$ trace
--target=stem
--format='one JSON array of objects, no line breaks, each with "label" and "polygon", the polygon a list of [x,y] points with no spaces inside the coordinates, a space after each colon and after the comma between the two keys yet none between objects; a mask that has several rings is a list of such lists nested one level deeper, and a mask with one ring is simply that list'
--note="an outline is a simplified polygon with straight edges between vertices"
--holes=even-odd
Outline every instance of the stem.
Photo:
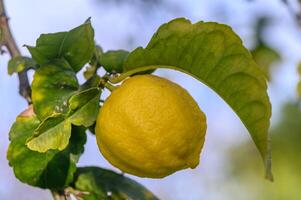
[{"label": "stem", "polygon": [[117,88],[111,84],[107,82],[104,84],[105,89],[106,88],[111,92]]},{"label": "stem", "polygon": [[[110,82],[114,84],[118,83],[122,81],[128,77],[139,72],[147,71],[149,70],[153,70],[159,68],[159,66],[154,65],[150,66],[140,67],[126,72],[121,74],[118,76],[109,78],[109,82]],[[161,66],[161,68],[169,68],[173,69],[175,67],[165,66]]]},{"label": "stem", "polygon": [[[8,18],[6,14],[3,0],[0,0],[0,28],[2,37],[0,43],[0,50],[2,46],[6,47],[11,57],[12,58],[16,57],[21,56],[21,54],[13,37],[10,27],[8,23]],[[28,104],[31,104],[31,90],[26,70],[18,73],[19,83],[19,94],[23,97],[24,97]]]}]

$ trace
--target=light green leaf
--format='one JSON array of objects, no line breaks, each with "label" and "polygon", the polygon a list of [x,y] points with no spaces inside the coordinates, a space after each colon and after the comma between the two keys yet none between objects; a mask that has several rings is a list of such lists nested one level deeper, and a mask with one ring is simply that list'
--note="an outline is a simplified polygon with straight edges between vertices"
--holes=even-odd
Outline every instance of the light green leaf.
[{"label": "light green leaf", "polygon": [[272,179],[271,168],[271,161],[269,143],[268,131],[270,123],[271,107],[267,93],[267,82],[264,73],[253,60],[251,55],[243,45],[241,40],[228,26],[211,22],[199,22],[195,24],[191,24],[188,20],[181,18],[172,21],[161,26],[154,35],[145,49],[140,47],[135,50],[127,57],[124,66],[126,72],[118,78],[110,80],[113,82],[117,82],[128,76],[144,70],[148,70],[158,68],[164,68],[175,69],[187,73],[205,84],[212,89],[227,102],[236,113],[247,128],[262,156],[266,166],[267,178]]},{"label": "light green leaf", "polygon": [[266,74],[266,75],[270,80],[270,69],[272,65],[273,64],[281,59],[281,58],[278,52],[271,48],[263,44],[259,44],[255,49],[251,51],[253,57],[256,63],[261,67]]},{"label": "light green leaf", "polygon": [[157,200],[159,199],[144,187],[138,183],[122,175],[115,173],[112,171],[96,167],[82,167],[77,170],[75,175],[74,184],[76,189],[82,191],[89,192],[89,194],[83,196],[83,200],[124,200],[128,199],[139,200]]},{"label": "light green leaf", "polygon": [[109,72],[115,72],[119,73],[123,72],[123,65],[125,60],[129,54],[129,52],[124,50],[117,50],[113,51],[107,51],[107,52],[100,55],[99,64],[104,67],[105,70]]},{"label": "light green leaf", "polygon": [[40,120],[42,121],[55,113],[66,113],[68,110],[68,99],[78,90],[79,86],[75,73],[72,69],[67,63],[62,60],[55,60],[54,64],[50,64],[42,66],[36,70],[32,84],[32,99],[35,112]]},{"label": "light green leaf", "polygon": [[10,130],[10,138],[11,142],[8,149],[7,158],[11,167],[13,167],[15,176],[22,182],[41,188],[61,189],[69,184],[73,179],[73,175],[76,170],[76,164],[80,156],[83,152],[86,139],[85,129],[80,127],[72,127],[72,135],[70,139],[68,147],[64,151],[50,150],[44,153],[29,150],[26,145],[26,140],[34,134],[34,131],[38,126],[40,122],[35,115],[29,117],[18,117]]},{"label": "light green leaf", "polygon": [[[101,92],[99,88],[94,86],[98,86],[100,79],[98,76],[94,76],[81,86],[68,101],[66,110],[69,112],[64,115],[60,113],[55,113],[51,115],[43,121],[35,131],[35,134],[27,140],[27,145],[29,149],[40,152],[45,152],[51,149],[56,149],[61,150],[65,149],[68,144],[71,133],[71,124],[78,126],[83,126],[88,127],[94,124],[96,120],[98,114],[99,106],[99,100]],[[61,107],[62,105],[59,104],[55,106]]]},{"label": "light green leaf", "polygon": [[35,68],[36,66],[36,64],[34,60],[28,57],[19,56],[11,59],[10,60],[8,64],[8,74],[11,75],[14,73],[16,73],[26,70],[24,69]]},{"label": "light green leaf", "polygon": [[72,111],[71,110],[70,117],[70,121],[75,125],[82,125],[86,127],[92,126],[97,117],[99,108],[100,90],[98,87],[96,87],[84,91],[77,94],[71,97],[69,101],[69,106]]},{"label": "light green leaf", "polygon": [[39,125],[35,131],[34,135],[28,139],[26,144],[28,148],[34,151],[42,152],[46,152],[50,149],[56,149],[61,150],[65,149],[68,144],[71,134],[71,125],[70,121],[66,120],[65,119],[64,115],[60,114],[54,114],[48,118]]},{"label": "light green leaf", "polygon": [[68,103],[69,107],[69,112],[68,116],[73,125],[78,125],[76,126],[82,125],[86,127],[88,127],[94,124],[96,120],[98,113],[99,107],[99,103],[101,91],[99,87],[98,86],[100,82],[100,77],[96,75],[94,75],[82,85],[80,87],[77,93],[75,94],[70,98]]},{"label": "light green leaf", "polygon": [[35,47],[27,46],[33,58],[38,64],[43,65],[53,61],[55,59],[62,58],[68,61],[71,66],[76,72],[80,70],[91,58],[94,50],[94,31],[89,20],[80,26],[73,29],[68,32],[62,32],[46,34],[42,34],[38,39]]}]

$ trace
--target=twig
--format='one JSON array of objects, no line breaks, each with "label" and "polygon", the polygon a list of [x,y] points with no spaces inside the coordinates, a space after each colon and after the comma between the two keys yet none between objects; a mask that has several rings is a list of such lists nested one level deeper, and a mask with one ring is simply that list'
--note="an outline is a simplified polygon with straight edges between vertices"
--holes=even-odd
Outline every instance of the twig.
[{"label": "twig", "polygon": [[[8,19],[7,15],[6,14],[4,5],[3,0],[0,0],[0,26],[1,36],[0,45],[0,49],[4,46],[6,47],[9,53],[12,58],[16,57],[21,56],[21,54],[13,37],[9,26]],[[31,90],[26,70],[23,71],[18,73],[19,83],[19,92],[22,97],[24,97],[28,104],[31,104]]]}]

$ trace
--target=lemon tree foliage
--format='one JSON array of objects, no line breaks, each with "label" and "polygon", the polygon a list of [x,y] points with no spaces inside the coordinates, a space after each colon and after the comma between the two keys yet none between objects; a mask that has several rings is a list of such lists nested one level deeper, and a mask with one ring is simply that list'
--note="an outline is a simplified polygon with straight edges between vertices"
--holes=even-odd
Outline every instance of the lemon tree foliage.
[{"label": "lemon tree foliage", "polygon": [[68,145],[69,139],[71,135],[71,124],[69,121],[65,121],[64,116],[61,114],[54,114],[45,120],[34,130],[34,134],[29,138],[28,139],[26,145],[27,143],[28,148],[32,150],[41,152],[45,152],[50,149],[55,149],[62,150]]},{"label": "lemon tree foliage", "polygon": [[112,171],[96,167],[80,167],[76,172],[74,182],[75,188],[81,191],[85,191],[89,192],[89,195],[82,196],[84,200],[100,200],[98,199],[107,200],[112,200],[110,199],[119,200],[129,199],[146,200],[158,200],[158,198],[140,184],[130,179],[123,176]]},{"label": "lemon tree foliage", "polygon": [[28,46],[27,47],[31,54],[33,59],[40,65],[44,65],[58,58],[62,58],[66,59],[75,72],[79,71],[91,58],[93,53],[94,47],[94,32],[89,19],[87,22],[78,27],[73,29],[68,32],[62,32],[50,34],[42,34],[36,43],[36,47]]},{"label": "lemon tree foliage", "polygon": [[265,41],[264,32],[265,29],[268,25],[273,23],[271,19],[267,17],[263,16],[258,18],[255,24],[255,39],[254,44],[255,42],[255,47],[251,49],[251,53],[255,61],[263,70],[266,74],[267,77],[270,81],[271,77],[271,66],[281,60],[281,58],[280,54]]},{"label": "lemon tree foliage", "polygon": [[23,71],[27,69],[34,68],[36,67],[36,64],[34,60],[28,57],[20,56],[19,56],[11,59],[8,64],[8,74],[11,75],[14,73],[17,73]]},{"label": "lemon tree foliage", "polygon": [[[38,84],[38,86],[42,86],[48,88],[45,90],[33,90],[33,96],[38,92],[37,95],[41,95],[41,92],[44,92],[45,99],[42,99],[41,104],[41,109],[44,113],[43,107],[48,105],[50,99],[50,103],[59,102],[51,105],[53,110],[52,114],[47,114],[47,118],[43,120],[39,127],[35,130],[35,134],[27,140],[27,144],[30,149],[41,152],[45,152],[50,149],[56,149],[63,150],[68,144],[71,133],[71,125],[90,127],[95,122],[97,115],[97,111],[99,108],[99,100],[101,92],[97,86],[99,82],[99,76],[94,76],[81,86],[76,91],[71,87],[64,92],[63,88],[59,84],[55,85],[61,87],[58,89],[54,89],[52,97],[55,97],[59,93],[55,91],[61,89],[62,95],[57,97],[63,99],[55,100],[47,98],[53,88],[44,85]],[[56,80],[65,80],[52,78],[56,75],[51,76],[47,75],[44,77]],[[35,99],[33,98],[33,104],[35,107]],[[68,77],[65,73],[63,77]],[[70,83],[75,80],[71,79]],[[60,71],[55,73],[60,74]],[[51,84],[51,81],[47,82]],[[36,112],[39,109],[35,109]],[[64,111],[64,114],[60,113]],[[76,81],[76,77],[74,77]]]},{"label": "lemon tree foliage", "polygon": [[[207,23],[203,22],[192,24],[187,19],[180,18],[172,21],[161,26],[152,38],[146,48],[139,47],[132,52],[128,56],[124,64],[124,70],[126,75],[132,74],[138,71],[160,68],[164,68],[175,69],[186,73],[194,77],[211,88],[230,105],[242,121],[248,130],[263,158],[266,166],[267,177],[271,179],[271,163],[268,133],[271,113],[271,107],[268,96],[266,78],[264,72],[257,66],[248,50],[244,47],[240,38],[234,33],[230,27],[212,22]],[[111,81],[117,81],[121,78],[116,78]]]},{"label": "lemon tree foliage", "polygon": [[55,189],[62,188],[68,185],[73,179],[73,175],[76,170],[76,163],[80,156],[84,150],[84,145],[86,141],[85,128],[72,126],[72,136],[70,139],[69,145],[62,151],[56,150],[52,150],[42,153],[28,149],[26,145],[26,140],[34,134],[34,130],[39,126],[40,122],[35,115],[27,117],[19,116],[16,120],[11,129],[9,134],[11,142],[8,149],[7,156],[9,163],[13,168],[16,177],[23,182],[37,187]]},{"label": "lemon tree foliage", "polygon": [[32,84],[32,99],[35,112],[40,120],[44,120],[48,117],[55,113],[66,113],[68,110],[68,106],[67,102],[70,97],[78,91],[79,85],[75,73],[70,66],[65,60],[56,60],[51,64],[47,64],[40,67],[36,70]]},{"label": "lemon tree foliage", "polygon": [[268,46],[264,44],[260,44],[256,46],[256,48],[251,51],[253,57],[256,62],[265,72],[269,80],[270,78],[270,69],[272,65],[273,64],[281,59],[279,54],[275,50]]},{"label": "lemon tree foliage", "polygon": [[[125,177],[103,169],[92,167],[78,169],[74,180],[77,161],[83,152],[86,139],[85,130],[94,128],[100,105],[100,96],[104,87],[113,88],[110,84],[115,84],[130,76],[143,73],[151,73],[157,68],[165,68],[174,69],[187,73],[210,87],[226,101],[237,114],[245,125],[266,162],[267,171],[270,176],[270,158],[267,132],[271,113],[270,103],[266,92],[267,88],[264,72],[255,64],[250,53],[246,50],[238,36],[227,26],[222,24],[201,22],[193,24],[184,19],[177,19],[162,25],[152,38],[146,48],[138,48],[132,52],[120,50],[103,52],[94,42],[94,32],[90,20],[72,30],[65,32],[42,34],[38,39],[35,46],[26,46],[31,54],[32,58],[22,57],[13,58],[9,63],[8,70],[10,74],[29,69],[35,69],[34,77],[31,84],[33,109],[29,109],[31,114],[18,116],[10,131],[10,143],[7,155],[9,163],[18,179],[23,182],[38,187],[62,191],[67,187],[72,187],[77,190],[87,191],[91,194],[83,199],[122,199],[126,198],[137,199],[158,199],[139,184]],[[78,79],[83,67],[87,67],[83,75],[87,81],[82,83]],[[97,75],[98,68],[103,68],[106,74],[101,77]]]},{"label": "lemon tree foliage", "polygon": [[128,51],[122,50],[118,50],[114,51],[108,51],[100,55],[99,64],[104,67],[105,70],[109,72],[117,72],[119,73],[123,72],[123,64],[129,53]]}]

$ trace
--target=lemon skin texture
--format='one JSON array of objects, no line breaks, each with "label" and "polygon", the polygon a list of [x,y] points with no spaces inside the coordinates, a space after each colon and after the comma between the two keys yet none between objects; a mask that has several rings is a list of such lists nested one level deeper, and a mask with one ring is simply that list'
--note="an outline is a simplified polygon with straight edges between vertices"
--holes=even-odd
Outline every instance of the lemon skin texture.
[{"label": "lemon skin texture", "polygon": [[157,178],[161,178],[171,174],[179,170],[187,168],[195,168],[199,163],[200,153],[204,143],[206,128],[206,117],[200,109],[197,104],[187,91],[180,86],[166,79],[152,75],[136,75],[124,81],[120,86],[116,88],[106,100],[101,108],[97,119],[96,128],[96,135],[98,147],[105,158],[114,166],[127,173],[142,177]]}]

